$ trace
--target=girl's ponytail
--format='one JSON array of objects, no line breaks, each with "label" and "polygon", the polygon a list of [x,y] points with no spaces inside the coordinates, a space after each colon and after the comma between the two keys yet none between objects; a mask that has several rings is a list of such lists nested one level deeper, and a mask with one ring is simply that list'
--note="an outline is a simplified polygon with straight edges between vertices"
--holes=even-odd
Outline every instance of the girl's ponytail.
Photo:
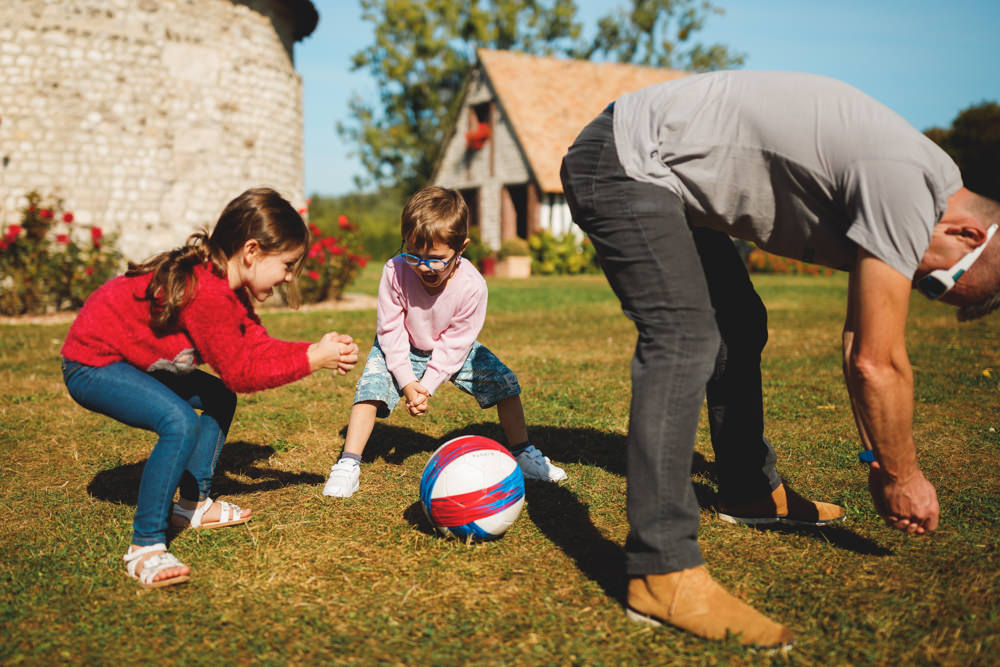
[{"label": "girl's ponytail", "polygon": [[[298,212],[277,192],[269,188],[251,188],[232,200],[225,208],[210,235],[204,230],[190,236],[184,246],[157,255],[141,264],[129,264],[127,277],[153,273],[150,282],[142,299],[150,302],[151,329],[160,336],[175,331],[181,310],[193,296],[196,287],[194,268],[204,264],[221,277],[226,277],[229,259],[241,251],[248,240],[256,240],[262,251],[269,253],[308,247],[310,233]],[[297,303],[297,293],[293,282],[285,296],[292,306]],[[296,276],[301,272],[305,257],[304,253],[292,271]]]},{"label": "girl's ponytail", "polygon": [[153,273],[142,298],[150,302],[150,327],[159,336],[175,331],[179,314],[194,293],[195,286],[194,267],[208,264],[220,276],[226,276],[226,258],[222,250],[214,248],[207,231],[199,231],[189,237],[185,245],[159,254],[140,264],[130,263],[126,275],[133,276]]}]

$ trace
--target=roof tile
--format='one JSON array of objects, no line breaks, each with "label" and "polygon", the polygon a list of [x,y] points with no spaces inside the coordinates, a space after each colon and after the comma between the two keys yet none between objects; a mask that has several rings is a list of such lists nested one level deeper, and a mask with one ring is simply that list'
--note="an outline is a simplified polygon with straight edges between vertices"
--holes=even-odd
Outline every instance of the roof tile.
[{"label": "roof tile", "polygon": [[625,93],[685,75],[684,71],[626,64],[606,63],[531,55],[510,51],[479,49],[477,53],[481,64],[509,121],[542,191],[548,193],[562,193],[559,171],[562,157],[581,130],[608,104]]}]

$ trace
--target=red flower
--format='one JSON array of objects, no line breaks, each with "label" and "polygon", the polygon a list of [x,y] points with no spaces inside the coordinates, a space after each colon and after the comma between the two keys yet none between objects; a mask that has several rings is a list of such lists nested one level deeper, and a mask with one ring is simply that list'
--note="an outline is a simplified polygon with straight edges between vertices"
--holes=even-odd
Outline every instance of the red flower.
[{"label": "red flower", "polygon": [[69,212],[64,213],[64,214],[62,218],[63,222],[68,223],[72,223],[74,219],[73,213]]},{"label": "red flower", "polygon": [[88,276],[92,275],[94,271],[94,269],[92,266],[88,266],[85,270],[85,274]]},{"label": "red flower", "polygon": [[343,249],[340,246],[334,245],[328,249],[333,255],[340,255],[343,253]]},{"label": "red flower", "polygon": [[320,243],[316,241],[311,247],[308,253],[308,256],[311,260],[321,256],[323,251]]},{"label": "red flower", "polygon": [[298,209],[299,216],[306,216],[308,212],[307,208],[302,208]]},{"label": "red flower", "polygon": [[478,150],[482,148],[490,136],[491,132],[490,125],[481,121],[476,128],[465,133],[466,142],[468,150]]},{"label": "red flower", "polygon": [[56,239],[57,243],[68,245],[69,243],[69,238],[67,234],[57,234]]},{"label": "red flower", "polygon": [[17,239],[20,234],[22,230],[22,226],[14,224],[9,227],[5,237],[6,241],[13,241]]},{"label": "red flower", "polygon": [[91,236],[92,240],[96,243],[100,241],[103,237],[103,230],[99,227],[95,226],[91,228]]},{"label": "red flower", "polygon": [[332,251],[333,248],[336,247],[338,240],[336,237],[327,237],[322,240],[323,246],[328,250]]},{"label": "red flower", "polygon": [[340,227],[346,229],[350,227],[350,224],[347,217],[344,215],[340,215],[338,218],[338,223]]},{"label": "red flower", "polygon": [[311,234],[315,236],[321,236],[321,231],[315,224],[309,223],[308,228]]},{"label": "red flower", "polygon": [[308,277],[314,281],[319,281],[320,277],[320,275],[318,271],[314,270],[308,273]]},{"label": "red flower", "polygon": [[40,213],[40,217],[44,219],[49,219],[53,218],[53,213],[51,210],[47,209],[42,209]]},{"label": "red flower", "polygon": [[366,267],[367,263],[367,258],[365,257],[358,257],[358,261],[359,265],[363,268]]},{"label": "red flower", "polygon": [[3,251],[7,249],[9,245],[7,241],[5,240],[0,240],[0,251]]}]

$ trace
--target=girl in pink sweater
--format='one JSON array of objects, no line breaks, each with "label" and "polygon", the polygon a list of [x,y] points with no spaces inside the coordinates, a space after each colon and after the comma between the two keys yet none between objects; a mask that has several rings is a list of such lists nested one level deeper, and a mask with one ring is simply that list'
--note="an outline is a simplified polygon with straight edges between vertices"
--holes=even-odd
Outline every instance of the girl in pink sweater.
[{"label": "girl in pink sweater", "polygon": [[322,493],[335,497],[350,497],[359,487],[361,457],[377,417],[386,419],[403,395],[410,415],[418,418],[428,410],[430,399],[446,380],[474,397],[482,408],[496,406],[500,423],[526,478],[557,482],[566,478],[566,474],[529,442],[517,378],[492,352],[476,341],[485,319],[487,300],[487,283],[470,262],[460,256],[468,245],[469,211],[460,193],[437,187],[425,187],[409,198],[401,216],[401,230],[405,249],[386,263],[379,286],[377,312],[377,336],[357,386],[341,459],[333,466]]},{"label": "girl in pink sweater", "polygon": [[[269,337],[254,311],[251,298],[263,303],[278,285],[291,282],[299,272],[310,233],[294,208],[275,191],[263,188],[246,191],[227,205],[210,236],[203,231],[190,236],[186,245],[158,255],[103,285],[88,298],[70,329],[62,349],[64,378],[71,397],[84,407],[135,427],[155,431],[159,437],[146,463],[140,483],[131,547],[124,557],[128,574],[149,588],[186,582],[190,569],[165,550],[168,520],[178,527],[211,528],[246,523],[252,512],[209,497],[213,474],[235,410],[237,392],[253,392],[295,381],[323,367],[346,374],[357,362],[357,347],[349,336],[330,332],[315,343],[282,341]],[[218,377],[196,369],[200,363],[208,363]],[[179,487],[179,503],[170,506]]]}]

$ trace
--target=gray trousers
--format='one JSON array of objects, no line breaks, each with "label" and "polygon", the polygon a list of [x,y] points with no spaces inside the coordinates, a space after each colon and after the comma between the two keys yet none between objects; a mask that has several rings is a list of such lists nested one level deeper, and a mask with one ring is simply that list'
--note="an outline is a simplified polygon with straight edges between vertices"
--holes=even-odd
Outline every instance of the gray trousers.
[{"label": "gray trousers", "polygon": [[701,404],[707,398],[719,493],[723,501],[737,503],[764,497],[781,483],[774,468],[775,453],[763,435],[760,355],[767,338],[766,311],[731,240],[719,231],[689,227],[682,201],[667,189],[629,179],[618,160],[613,134],[612,112],[609,108],[583,130],[563,159],[561,177],[573,219],[592,241],[604,271],[626,314],[636,325],[638,337],[631,367],[632,393],[627,448],[627,508],[630,532],[626,545],[626,568],[629,575],[664,573],[696,566],[703,562],[697,543],[699,508],[690,477],[694,445]]}]

